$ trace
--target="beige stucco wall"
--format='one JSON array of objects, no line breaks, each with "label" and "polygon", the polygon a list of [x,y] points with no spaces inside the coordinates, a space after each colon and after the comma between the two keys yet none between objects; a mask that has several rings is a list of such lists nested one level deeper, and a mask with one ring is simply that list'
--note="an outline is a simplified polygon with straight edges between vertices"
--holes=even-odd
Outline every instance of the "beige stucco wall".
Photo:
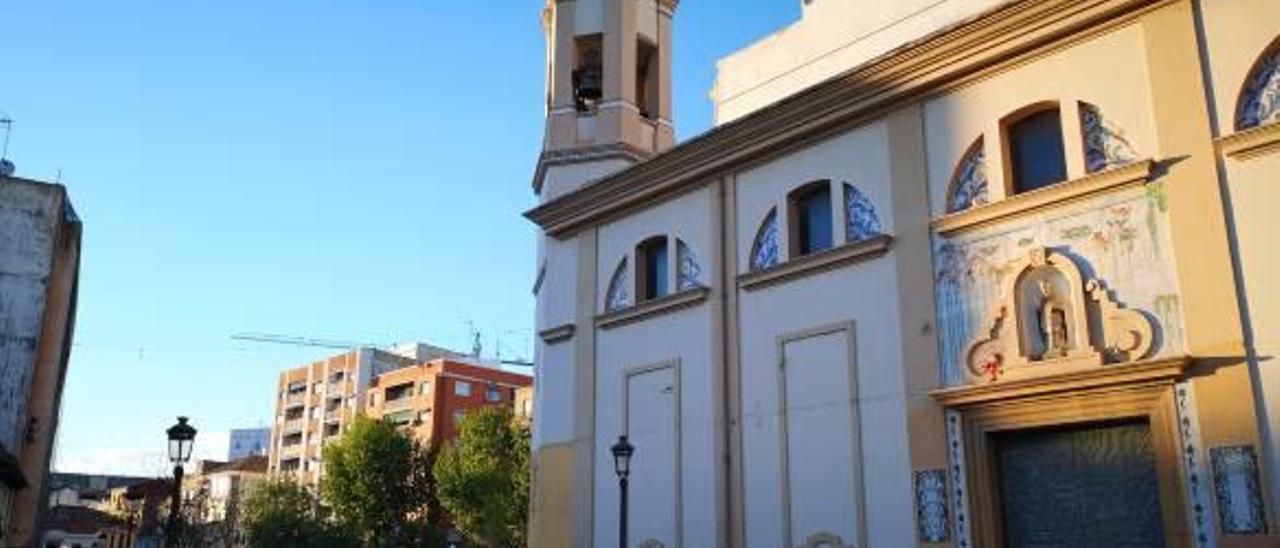
[{"label": "beige stucco wall", "polygon": [[[1280,154],[1274,152],[1249,158],[1222,158],[1220,163],[1226,177],[1225,193],[1235,228],[1235,237],[1244,301],[1252,347],[1252,370],[1266,419],[1264,434],[1269,453],[1271,501],[1280,500],[1280,447],[1280,364],[1276,358],[1280,353],[1280,290],[1274,281],[1280,280],[1280,255],[1274,238],[1280,231],[1280,218],[1274,213],[1280,209],[1280,193],[1275,186],[1275,174],[1280,172]],[[1217,135],[1226,136],[1235,133],[1240,93],[1249,71],[1270,44],[1280,36],[1280,3],[1264,0],[1204,1],[1202,9],[1205,49],[1212,60],[1209,69]]]}]

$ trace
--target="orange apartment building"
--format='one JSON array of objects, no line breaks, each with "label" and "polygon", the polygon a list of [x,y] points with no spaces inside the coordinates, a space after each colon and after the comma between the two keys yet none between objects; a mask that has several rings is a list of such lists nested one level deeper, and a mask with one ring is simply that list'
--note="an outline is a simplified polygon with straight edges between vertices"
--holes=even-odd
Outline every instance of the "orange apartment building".
[{"label": "orange apartment building", "polygon": [[323,445],[344,433],[358,412],[374,417],[385,417],[411,428],[418,440],[446,439],[456,433],[456,422],[466,410],[483,405],[513,405],[515,389],[533,385],[531,377],[461,362],[468,356],[425,344],[412,344],[386,350],[359,348],[281,373],[276,390],[276,410],[269,453],[269,471],[295,473],[303,484],[317,484],[321,474]]},{"label": "orange apartment building", "polygon": [[532,377],[450,359],[438,359],[382,374],[374,379],[366,395],[366,414],[371,417],[381,417],[408,428],[417,439],[433,444],[456,435],[458,424],[468,411],[483,406],[515,406],[517,392],[523,388],[532,386]]}]

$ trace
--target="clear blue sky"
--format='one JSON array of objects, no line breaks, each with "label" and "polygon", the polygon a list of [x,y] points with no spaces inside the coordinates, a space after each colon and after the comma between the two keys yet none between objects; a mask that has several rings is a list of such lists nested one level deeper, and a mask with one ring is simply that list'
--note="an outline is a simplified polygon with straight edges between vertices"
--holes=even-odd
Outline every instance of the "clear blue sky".
[{"label": "clear blue sky", "polygon": [[[0,46],[0,113],[16,120],[9,153],[21,176],[64,182],[84,223],[78,326],[63,403],[56,469],[87,472],[156,473],[162,469],[163,431],[178,414],[188,414],[201,432],[196,445],[206,455],[225,452],[227,429],[269,424],[276,373],[332,353],[323,349],[280,347],[232,341],[231,333],[255,331],[381,343],[420,340],[457,348],[469,348],[468,321],[484,334],[487,355],[500,343],[505,358],[531,353],[535,228],[519,215],[535,203],[529,184],[542,133],[543,43],[539,22],[540,0],[217,0],[6,0],[0,4],[4,38]],[[711,124],[710,90],[716,59],[783,27],[798,16],[799,0],[684,0],[677,14],[674,69],[676,122],[681,139],[705,131]]]}]

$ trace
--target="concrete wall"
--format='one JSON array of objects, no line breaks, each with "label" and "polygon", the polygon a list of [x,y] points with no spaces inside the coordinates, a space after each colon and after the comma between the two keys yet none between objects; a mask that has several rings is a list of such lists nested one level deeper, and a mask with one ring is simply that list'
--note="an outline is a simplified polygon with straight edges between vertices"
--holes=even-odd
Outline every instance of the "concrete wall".
[{"label": "concrete wall", "polygon": [[18,462],[18,472],[26,484],[0,496],[0,517],[7,530],[0,531],[6,544],[21,545],[32,541],[41,517],[57,427],[61,397],[72,340],[79,269],[80,224],[62,186],[0,176],[0,447]]}]

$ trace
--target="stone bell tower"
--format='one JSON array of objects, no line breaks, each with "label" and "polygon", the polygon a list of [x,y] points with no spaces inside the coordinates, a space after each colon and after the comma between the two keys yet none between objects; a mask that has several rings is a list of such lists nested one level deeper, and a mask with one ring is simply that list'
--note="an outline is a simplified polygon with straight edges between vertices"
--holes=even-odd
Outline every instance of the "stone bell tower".
[{"label": "stone bell tower", "polygon": [[624,168],[671,147],[674,142],[671,93],[671,21],[679,0],[547,0],[543,21],[547,37],[547,123],[543,149],[533,183],[542,203],[571,191],[588,182]]}]

